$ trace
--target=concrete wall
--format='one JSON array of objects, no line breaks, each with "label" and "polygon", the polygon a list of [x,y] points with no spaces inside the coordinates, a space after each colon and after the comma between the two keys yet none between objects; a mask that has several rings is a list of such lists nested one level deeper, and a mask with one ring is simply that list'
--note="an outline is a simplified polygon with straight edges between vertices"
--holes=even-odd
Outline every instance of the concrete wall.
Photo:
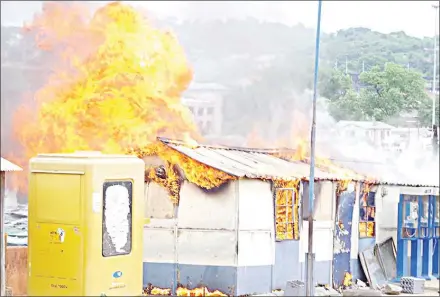
[{"label": "concrete wall", "polygon": [[234,292],[236,286],[237,244],[237,201],[234,182],[227,184],[215,191],[208,193],[195,185],[185,181],[181,187],[179,207],[174,206],[163,188],[153,183],[146,185],[146,201],[149,208],[145,211],[151,222],[144,227],[144,285],[151,283],[155,286],[173,288],[178,282],[193,288],[203,284],[208,284],[210,289],[219,289],[225,292]]},{"label": "concrete wall", "polygon": [[[332,284],[333,243],[334,221],[336,209],[336,201],[335,197],[336,185],[334,182],[323,182],[315,183],[314,219],[315,217],[314,227],[313,246],[315,255],[314,278],[315,282],[322,284]],[[308,250],[308,222],[304,220],[301,232],[301,237],[300,253],[299,257],[302,271],[302,280],[305,280],[305,272],[306,266],[305,264],[306,254]],[[308,216],[308,185],[305,184],[303,193],[303,212],[304,216]]]},{"label": "concrete wall", "polygon": [[[314,228],[314,236],[313,241],[315,257],[314,278],[317,283],[331,284],[333,245],[333,237],[335,206],[335,185],[331,182],[317,182],[315,186],[314,215],[315,219]],[[305,272],[306,268],[305,261],[308,248],[308,221],[302,220],[300,227],[300,241],[290,240],[276,242],[275,252],[275,259],[273,279],[273,289],[284,289],[287,280],[300,280],[305,281]],[[308,216],[308,184],[304,182],[301,186],[300,193],[302,208],[302,213],[300,213],[300,221]]]},{"label": "concrete wall", "polygon": [[236,285],[237,245],[237,198],[236,190],[237,182],[228,183],[218,190],[208,193],[195,185],[185,181],[180,192],[180,202],[178,212],[177,259],[180,278],[180,282],[186,285],[208,284],[210,289],[220,289],[224,292],[233,293]]},{"label": "concrete wall", "polygon": [[243,179],[238,182],[239,205],[238,206],[239,213],[238,222],[238,252],[237,275],[237,295],[270,292],[272,289],[273,265],[275,261],[275,251],[274,208],[273,193],[269,182],[258,180]]},{"label": "concrete wall", "polygon": [[146,215],[152,221],[144,227],[144,285],[151,283],[155,286],[173,288],[178,282],[193,288],[204,284],[210,289],[218,289],[229,294],[238,295],[271,292],[272,285],[273,264],[275,260],[274,211],[271,184],[264,181],[243,179],[238,181],[230,182],[215,191],[206,191],[188,182],[183,183],[180,193],[180,202],[178,207],[173,206],[164,189],[153,183],[146,185]]}]

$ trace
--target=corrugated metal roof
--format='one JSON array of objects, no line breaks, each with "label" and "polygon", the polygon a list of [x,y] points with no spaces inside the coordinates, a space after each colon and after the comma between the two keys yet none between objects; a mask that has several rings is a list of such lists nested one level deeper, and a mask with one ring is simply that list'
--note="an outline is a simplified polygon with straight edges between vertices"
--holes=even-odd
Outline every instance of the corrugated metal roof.
[{"label": "corrugated metal roof", "polygon": [[368,177],[373,177],[377,183],[383,184],[407,186],[424,187],[439,187],[439,176],[438,171],[434,170],[427,172],[404,171],[400,168],[391,164],[387,164],[379,162],[370,162],[355,160],[332,160],[334,163],[357,172],[357,173],[362,174]]},{"label": "corrugated metal roof", "polygon": [[[199,146],[195,148],[191,148],[180,144],[176,142],[164,139],[160,139],[163,143],[185,155],[197,161],[237,177],[259,178],[291,180],[300,179],[307,179],[309,176],[309,165],[303,162],[290,162],[260,151],[256,151],[236,148],[216,147],[211,147]],[[334,174],[328,173],[316,168],[315,171],[315,180],[337,180],[346,179],[347,177],[342,178]]]},{"label": "corrugated metal roof", "polygon": [[[310,167],[308,163],[288,161],[275,157],[273,153],[280,153],[292,150],[286,149],[259,149],[243,148],[220,146],[204,146],[190,147],[186,146],[181,142],[163,138],[159,138],[163,143],[185,155],[197,161],[237,177],[277,179],[289,180],[299,179],[308,179]],[[358,160],[331,160],[336,165],[354,172],[360,175],[349,176],[326,172],[323,169],[315,168],[315,180],[328,180],[333,181],[349,179],[354,180],[365,180],[372,181],[378,184],[424,187],[439,187],[439,175],[432,172],[424,174],[414,174],[414,172],[405,173],[400,169],[392,165],[378,162],[365,162]]]},{"label": "corrugated metal roof", "polygon": [[2,157],[1,158],[1,172],[6,172],[19,171],[23,171],[21,170],[23,169],[18,166],[7,160]]}]

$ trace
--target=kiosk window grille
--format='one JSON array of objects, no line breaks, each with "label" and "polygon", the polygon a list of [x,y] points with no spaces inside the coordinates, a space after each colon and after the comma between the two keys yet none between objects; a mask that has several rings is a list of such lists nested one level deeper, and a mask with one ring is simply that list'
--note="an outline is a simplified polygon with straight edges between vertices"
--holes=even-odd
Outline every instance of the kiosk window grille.
[{"label": "kiosk window grille", "polygon": [[130,254],[132,247],[132,191],[133,185],[132,181],[106,181],[103,185],[103,209],[102,232],[102,255],[106,257]]},{"label": "kiosk window grille", "polygon": [[295,189],[289,189],[286,188],[282,189],[275,189],[275,225],[276,239],[277,241],[288,240],[299,240],[299,230],[298,226],[299,220],[299,213],[298,198]]},{"label": "kiosk window grille", "polygon": [[375,204],[375,192],[364,192],[360,200],[359,225],[359,238],[371,238],[375,237],[375,215],[376,211]]}]

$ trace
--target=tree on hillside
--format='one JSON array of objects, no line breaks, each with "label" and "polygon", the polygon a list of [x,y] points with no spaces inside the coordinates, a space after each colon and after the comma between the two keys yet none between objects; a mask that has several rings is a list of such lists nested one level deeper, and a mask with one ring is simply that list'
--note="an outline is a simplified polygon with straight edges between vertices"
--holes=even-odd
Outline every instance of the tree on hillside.
[{"label": "tree on hillside", "polygon": [[427,95],[424,89],[425,83],[420,73],[393,63],[387,63],[383,71],[378,67],[374,67],[369,71],[362,73],[360,78],[361,83],[366,86],[361,89],[360,93],[355,95],[350,87],[346,92],[347,95],[331,102],[330,107],[330,111],[336,119],[356,118],[359,120],[370,120],[385,121],[405,111],[411,111],[420,109],[423,104],[427,99]]},{"label": "tree on hillside", "polygon": [[345,96],[352,86],[352,82],[351,77],[336,69],[323,69],[319,76],[319,87],[321,91],[319,96],[322,96],[333,101],[337,100]]},{"label": "tree on hillside", "polygon": [[[432,98],[424,98],[426,99],[422,100],[420,105],[417,111],[418,111],[418,117],[421,125],[424,126],[431,126],[432,124]],[[439,125],[439,117],[440,113],[439,102],[439,97],[437,94],[435,103],[435,123],[438,127]]]},{"label": "tree on hillside", "polygon": [[432,76],[432,71],[433,53],[428,49],[432,48],[434,41],[432,37],[419,38],[407,35],[403,32],[394,32],[387,34],[378,32],[365,28],[348,28],[334,33],[323,36],[322,47],[322,59],[330,61],[334,66],[336,62],[340,69],[345,69],[345,61],[347,61],[347,68],[352,71],[361,72],[363,68],[368,71],[374,66],[384,67],[385,63],[389,62],[394,63],[417,70],[426,76]]}]

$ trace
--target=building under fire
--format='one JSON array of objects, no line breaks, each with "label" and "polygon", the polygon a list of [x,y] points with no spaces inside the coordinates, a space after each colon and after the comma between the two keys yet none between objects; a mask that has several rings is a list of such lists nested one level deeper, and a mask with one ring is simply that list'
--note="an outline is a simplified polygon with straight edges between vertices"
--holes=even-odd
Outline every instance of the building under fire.
[{"label": "building under fire", "polygon": [[[187,169],[177,172],[190,174],[190,178],[174,178],[179,185],[160,181],[167,178],[165,173],[166,163],[158,158],[145,158],[147,166],[156,173],[146,179],[145,197],[146,201],[145,216],[148,222],[144,227],[144,285],[149,283],[159,287],[174,288],[180,284],[191,288],[205,286],[231,295],[260,294],[283,288],[287,280],[305,280],[305,254],[307,250],[307,198],[309,164],[298,161],[287,161],[278,151],[206,146],[189,147],[178,142],[162,139],[164,145],[205,169],[198,173],[208,178],[214,174],[205,168],[214,169],[221,173],[223,183],[208,187],[191,182],[194,173]],[[314,245],[315,249],[315,282],[323,284],[329,284],[336,288],[347,286],[347,274],[352,278],[365,279],[358,257],[360,252],[374,243],[390,236],[395,237],[397,226],[397,206],[401,194],[421,195],[434,194],[438,198],[438,185],[389,182],[379,179],[367,180],[348,170],[335,173],[328,166],[316,169]]]}]

